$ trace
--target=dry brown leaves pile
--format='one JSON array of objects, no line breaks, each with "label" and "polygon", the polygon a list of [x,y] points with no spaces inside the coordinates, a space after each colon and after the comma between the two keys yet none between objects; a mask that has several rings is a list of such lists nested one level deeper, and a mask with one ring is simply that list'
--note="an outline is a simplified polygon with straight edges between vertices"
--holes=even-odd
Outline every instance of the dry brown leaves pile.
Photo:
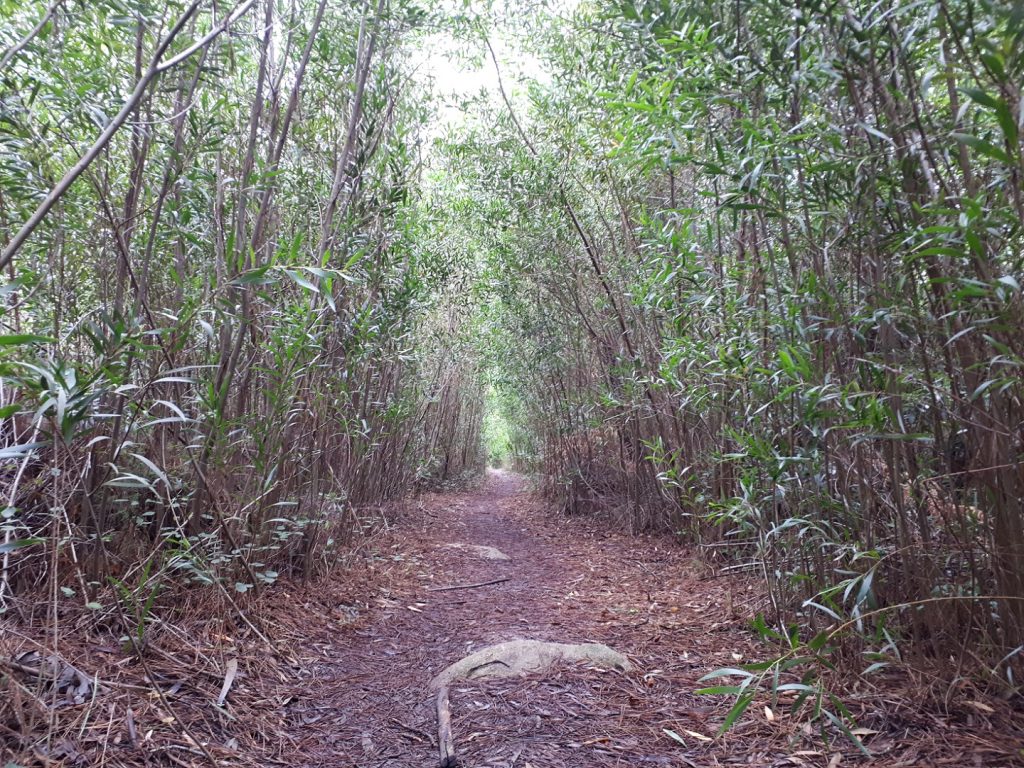
[{"label": "dry brown leaves pile", "polygon": [[[1024,746],[1024,717],[1010,704],[961,687],[948,696],[925,695],[921,682],[899,673],[846,686],[844,700],[857,718],[870,758],[842,739],[827,742],[784,702],[759,701],[725,737],[716,736],[730,701],[694,694],[701,676],[714,669],[762,659],[766,652],[745,628],[760,595],[753,582],[708,576],[693,555],[667,538],[626,536],[588,520],[558,518],[509,475],[494,475],[483,489],[459,494],[426,495],[400,515],[399,526],[365,539],[346,571],[316,584],[280,583],[239,613],[207,592],[181,593],[148,630],[142,656],[117,642],[123,631],[111,615],[62,607],[56,642],[47,601],[8,614],[0,638],[0,765],[133,766],[150,765],[427,766],[436,761],[435,713],[426,683],[441,669],[474,650],[512,638],[606,643],[629,656],[638,671],[623,675],[574,665],[526,678],[457,683],[450,692],[456,745],[464,766],[823,766],[998,766],[1019,764]],[[488,560],[452,542],[498,547],[512,558],[509,562]],[[475,589],[434,592],[428,588],[479,582],[508,576],[509,581]]]}]

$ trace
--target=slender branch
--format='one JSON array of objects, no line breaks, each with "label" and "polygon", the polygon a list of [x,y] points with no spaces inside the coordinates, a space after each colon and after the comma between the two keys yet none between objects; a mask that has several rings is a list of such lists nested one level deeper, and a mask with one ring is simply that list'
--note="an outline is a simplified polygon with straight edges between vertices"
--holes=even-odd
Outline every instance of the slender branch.
[{"label": "slender branch", "polygon": [[[239,6],[218,26],[213,29],[202,38],[191,46],[182,51],[167,61],[159,64],[156,68],[157,73],[162,73],[172,68],[190,57],[199,50],[205,47],[248,11],[256,0],[247,0]],[[163,50],[160,54],[162,57]]]},{"label": "slender branch", "polygon": [[150,84],[158,75],[182,61],[223,33],[232,23],[246,13],[254,4],[256,0],[246,0],[197,43],[165,62],[161,61],[167,50],[188,21],[200,7],[202,0],[196,0],[188,8],[157,48],[147,70],[122,108],[92,145],[47,195],[0,255],[0,270],[8,265],[28,238],[78,178],[103,151],[117,132],[124,124],[140,102]]},{"label": "slender branch", "polygon": [[512,577],[503,577],[487,581],[468,584],[463,584],[441,587],[426,588],[430,592],[438,592],[458,590],[475,588],[503,583],[509,581]]},{"label": "slender branch", "polygon": [[35,37],[39,35],[53,16],[57,9],[63,4],[64,0],[54,0],[36,26],[24,37],[16,43],[11,45],[0,60],[0,71],[2,71],[20,51],[24,49]]},{"label": "slender branch", "polygon": [[500,95],[508,110],[513,123],[524,143],[530,151],[533,156],[539,158],[539,154],[518,120],[510,99],[505,90],[499,64],[496,55],[488,37],[484,34],[483,39],[494,64]]},{"label": "slender branch", "polygon": [[373,27],[367,44],[364,39],[366,35],[366,21],[369,10],[369,3],[365,2],[361,18],[357,45],[356,78],[355,91],[346,132],[345,144],[336,165],[332,190],[324,216],[318,255],[322,258],[331,245],[330,238],[333,223],[346,172],[355,148],[356,136],[362,116],[365,88],[375,49],[380,21],[384,6],[384,0],[380,0],[377,5]]}]

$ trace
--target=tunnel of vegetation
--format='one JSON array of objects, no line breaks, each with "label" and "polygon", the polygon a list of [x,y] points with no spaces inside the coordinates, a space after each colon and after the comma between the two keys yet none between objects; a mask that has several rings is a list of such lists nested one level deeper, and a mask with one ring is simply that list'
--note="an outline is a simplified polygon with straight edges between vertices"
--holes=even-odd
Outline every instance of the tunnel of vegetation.
[{"label": "tunnel of vegetation", "polygon": [[[187,583],[202,583],[232,602],[286,575],[316,576],[336,564],[372,517],[366,510],[419,488],[471,479],[489,461],[527,472],[569,514],[610,514],[631,530],[672,531],[724,567],[762,578],[767,596],[760,630],[768,638],[813,638],[823,626],[856,631],[878,659],[953,656],[1013,685],[1024,640],[1024,305],[1022,291],[1024,14],[1019,4],[966,0],[819,3],[813,0],[588,2],[562,16],[535,7],[506,21],[551,75],[527,80],[503,68],[490,46],[488,15],[448,14],[406,1],[246,0],[235,5],[135,0],[0,2],[0,260],[4,273],[0,384],[2,517],[0,607],[34,592],[96,606],[129,598],[151,607]],[[416,71],[417,52],[438,28],[449,29],[500,70],[500,99],[466,104],[470,117],[438,138],[431,130],[432,99]]]}]

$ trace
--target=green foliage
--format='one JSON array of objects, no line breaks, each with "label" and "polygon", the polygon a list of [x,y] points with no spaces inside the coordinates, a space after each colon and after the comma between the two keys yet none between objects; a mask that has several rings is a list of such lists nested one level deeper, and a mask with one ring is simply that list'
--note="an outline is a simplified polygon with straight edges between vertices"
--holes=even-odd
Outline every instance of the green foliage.
[{"label": "green foliage", "polygon": [[[461,481],[497,460],[537,473],[540,488],[570,513],[608,512],[631,530],[673,530],[724,568],[761,576],[769,603],[756,631],[782,649],[762,667],[719,671],[740,682],[707,689],[736,696],[729,728],[759,692],[792,693],[830,733],[857,734],[829,684],[840,640],[883,664],[911,645],[923,656],[973,658],[1015,690],[1024,635],[1024,382],[1021,80],[1024,75],[1024,17],[1016,5],[978,0],[835,4],[654,0],[582,4],[569,25],[542,11],[505,20],[551,75],[525,84],[503,72],[501,104],[470,98],[474,119],[439,140],[421,165],[430,106],[409,86],[411,45],[434,23],[445,23],[478,49],[490,15],[444,15],[394,1],[379,18],[367,4],[269,0],[146,88],[137,108],[19,251],[0,297],[0,410],[5,489],[2,597],[46,574],[44,540],[77,554],[79,598],[93,604],[113,560],[160,570],[115,584],[136,637],[159,600],[151,585],[175,579],[219,587],[230,601],[278,578],[330,566],[367,525],[358,511],[419,486]],[[11,53],[0,75],[0,233],[14,233],[126,102],[145,62],[184,4],[63,3],[32,38],[44,4],[0,1],[0,46]],[[201,36],[215,21],[205,8],[183,34]]]},{"label": "green foliage", "polygon": [[[763,625],[788,643],[792,624],[811,639],[838,625],[880,664],[912,646],[919,654],[977,658],[1015,691],[1019,677],[1000,661],[1024,642],[1023,390],[1024,341],[1020,107],[1024,17],[1011,5],[985,2],[798,5],[775,2],[658,2],[585,4],[567,26],[553,21],[530,39],[552,68],[551,82],[529,84],[529,103],[512,98],[448,141],[444,149],[458,175],[463,228],[479,251],[489,329],[484,357],[522,409],[514,420],[525,432],[542,488],[571,512],[609,512],[630,527],[676,530],[729,569],[763,576],[769,608]],[[838,733],[853,725],[817,672],[793,684],[812,686],[812,716]],[[771,667],[741,675],[730,725],[791,653]],[[829,669],[831,653],[794,640],[809,668]]]},{"label": "green foliage", "polygon": [[[163,592],[180,583],[214,586],[233,604],[235,592],[257,592],[283,574],[313,575],[333,564],[373,523],[360,509],[392,500],[420,483],[480,471],[481,387],[473,382],[474,364],[427,341],[445,323],[452,294],[450,257],[424,247],[434,216],[421,199],[420,130],[428,107],[403,86],[413,69],[406,56],[425,18],[413,3],[372,4],[259,1],[225,33],[207,38],[193,54],[157,77],[129,117],[15,255],[0,307],[0,458],[6,507],[0,527],[3,562],[0,609],[12,591],[31,590],[39,576],[54,572],[76,599],[93,602],[101,589],[112,589],[137,644]],[[50,3],[0,3],[0,246],[6,242],[120,111],[146,64],[189,5],[105,2],[56,4],[52,17],[31,35]],[[228,11],[202,3],[169,46],[168,57],[190,49]],[[55,540],[56,550],[28,544]]]}]

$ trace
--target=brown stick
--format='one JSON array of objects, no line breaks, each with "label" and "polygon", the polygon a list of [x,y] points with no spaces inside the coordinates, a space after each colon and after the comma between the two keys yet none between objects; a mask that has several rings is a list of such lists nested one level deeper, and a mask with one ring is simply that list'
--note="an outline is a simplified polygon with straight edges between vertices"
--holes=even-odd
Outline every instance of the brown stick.
[{"label": "brown stick", "polygon": [[457,768],[457,759],[451,727],[451,718],[449,694],[449,689],[446,685],[437,692],[436,703],[438,723],[438,741],[440,756],[440,768]]},{"label": "brown stick", "polygon": [[442,587],[438,587],[428,588],[427,591],[432,592],[452,591],[453,590],[468,589],[492,585],[509,581],[511,577],[500,578],[483,582]]}]

